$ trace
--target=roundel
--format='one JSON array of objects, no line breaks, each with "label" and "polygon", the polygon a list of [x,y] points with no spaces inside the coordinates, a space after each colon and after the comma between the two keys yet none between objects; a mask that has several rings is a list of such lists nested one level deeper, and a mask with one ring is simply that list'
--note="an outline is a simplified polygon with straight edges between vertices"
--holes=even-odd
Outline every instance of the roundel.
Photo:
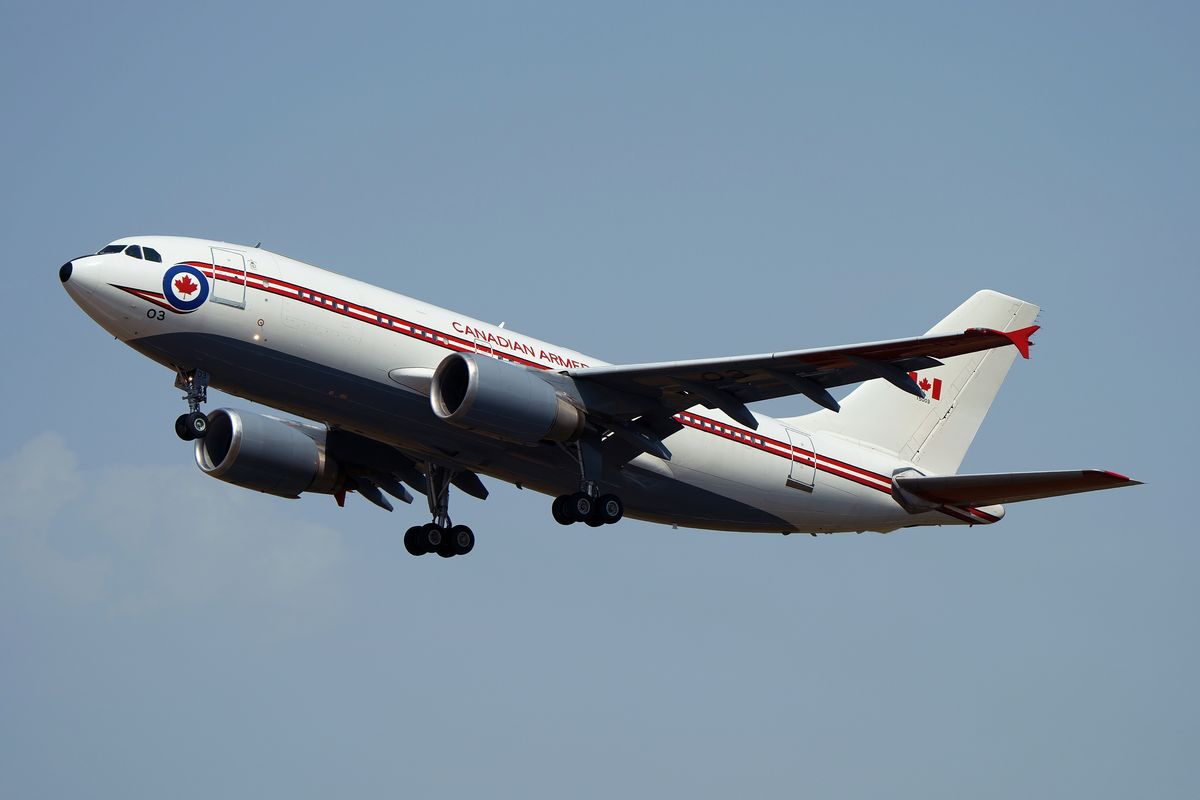
[{"label": "roundel", "polygon": [[163,279],[163,294],[168,303],[174,308],[182,312],[190,312],[196,310],[207,300],[209,292],[209,283],[207,277],[196,267],[186,264],[177,264],[167,269]]}]

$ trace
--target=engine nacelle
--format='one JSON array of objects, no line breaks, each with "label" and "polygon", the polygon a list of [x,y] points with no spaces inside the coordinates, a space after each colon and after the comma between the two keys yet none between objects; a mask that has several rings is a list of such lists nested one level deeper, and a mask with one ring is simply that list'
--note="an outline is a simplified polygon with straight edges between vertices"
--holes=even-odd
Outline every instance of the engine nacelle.
[{"label": "engine nacelle", "polygon": [[333,493],[340,484],[340,466],[326,455],[326,431],[322,428],[295,423],[254,413],[219,408],[209,414],[207,435],[195,441],[195,460],[201,470],[212,477],[246,488],[293,499],[303,492]]},{"label": "engine nacelle", "polygon": [[532,369],[478,354],[455,353],[446,357],[435,370],[430,393],[432,409],[438,417],[452,424],[503,440],[523,444],[535,444],[541,441],[567,442],[576,439],[583,432],[585,414]]}]

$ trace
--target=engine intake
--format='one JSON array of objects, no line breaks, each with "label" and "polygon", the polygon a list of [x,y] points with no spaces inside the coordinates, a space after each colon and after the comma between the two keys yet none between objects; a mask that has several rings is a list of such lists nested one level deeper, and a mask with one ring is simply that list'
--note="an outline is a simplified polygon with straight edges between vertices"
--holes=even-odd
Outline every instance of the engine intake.
[{"label": "engine intake", "polygon": [[524,444],[535,444],[541,441],[567,442],[576,439],[583,432],[585,414],[536,372],[528,368],[478,354],[455,353],[446,357],[439,365],[433,376],[430,395],[432,409],[437,416],[449,423],[506,441]]},{"label": "engine intake", "polygon": [[195,442],[195,461],[203,472],[215,478],[246,488],[293,499],[303,492],[331,493],[340,485],[341,471],[340,466],[326,455],[326,430],[259,414],[228,409],[219,409],[208,414],[208,434]]}]

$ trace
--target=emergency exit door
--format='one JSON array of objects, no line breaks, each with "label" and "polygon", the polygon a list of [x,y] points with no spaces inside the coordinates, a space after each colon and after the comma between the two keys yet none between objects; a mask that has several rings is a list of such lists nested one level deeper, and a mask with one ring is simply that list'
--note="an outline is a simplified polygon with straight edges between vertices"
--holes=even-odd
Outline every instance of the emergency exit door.
[{"label": "emergency exit door", "polygon": [[788,486],[805,491],[813,491],[816,471],[815,466],[816,455],[812,440],[810,436],[802,432],[785,426],[789,440],[791,451],[790,469],[786,482]]},{"label": "emergency exit door", "polygon": [[211,248],[213,264],[215,268],[215,278],[213,283],[212,300],[240,308],[245,308],[246,284],[246,263],[243,254],[239,252],[220,248]]}]

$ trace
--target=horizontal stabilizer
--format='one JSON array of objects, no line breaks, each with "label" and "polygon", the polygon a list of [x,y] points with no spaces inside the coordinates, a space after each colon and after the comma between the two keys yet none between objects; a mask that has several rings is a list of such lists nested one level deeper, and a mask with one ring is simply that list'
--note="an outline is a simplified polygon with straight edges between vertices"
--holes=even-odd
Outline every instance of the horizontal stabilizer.
[{"label": "horizontal stabilizer", "polygon": [[1000,504],[1136,485],[1142,483],[1113,472],[1100,470],[1069,470],[1057,471],[938,476],[897,476],[893,481],[906,493],[931,504],[965,507]]}]

